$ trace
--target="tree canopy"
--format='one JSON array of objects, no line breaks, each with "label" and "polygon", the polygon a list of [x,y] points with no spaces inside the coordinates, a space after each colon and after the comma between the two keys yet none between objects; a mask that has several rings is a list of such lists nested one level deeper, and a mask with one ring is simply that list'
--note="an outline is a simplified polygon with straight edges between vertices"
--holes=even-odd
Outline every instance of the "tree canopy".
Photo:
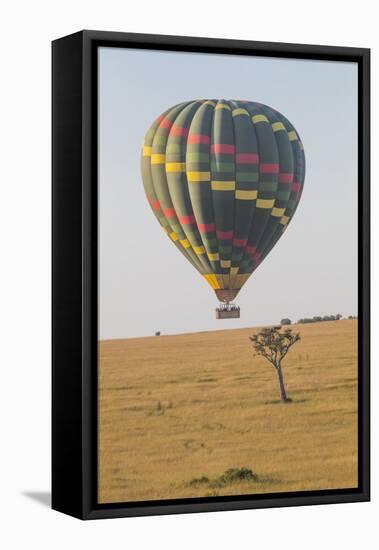
[{"label": "tree canopy", "polygon": [[300,333],[295,333],[289,328],[285,329],[281,332],[281,327],[267,327],[269,328],[264,328],[257,334],[250,337],[250,339],[257,354],[264,357],[276,367],[279,365],[286,355],[291,346],[296,342],[300,340]]}]

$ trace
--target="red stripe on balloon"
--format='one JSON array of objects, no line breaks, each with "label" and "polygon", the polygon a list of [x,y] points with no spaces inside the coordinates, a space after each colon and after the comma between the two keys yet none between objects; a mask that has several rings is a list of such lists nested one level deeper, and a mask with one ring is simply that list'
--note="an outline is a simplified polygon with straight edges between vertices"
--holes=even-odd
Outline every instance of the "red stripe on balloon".
[{"label": "red stripe on balloon", "polygon": [[176,216],[176,212],[175,211],[173,208],[166,208],[163,212],[164,216],[169,219],[174,217]]},{"label": "red stripe on balloon", "polygon": [[231,154],[234,154],[235,150],[235,146],[230,144],[212,144],[211,149],[211,153]]},{"label": "red stripe on balloon", "polygon": [[237,164],[258,164],[259,162],[259,155],[256,153],[238,153],[236,156],[236,160]]},{"label": "red stripe on balloon", "polygon": [[209,223],[211,224],[198,224],[198,228],[200,232],[211,232],[215,230],[215,224],[213,223]]},{"label": "red stripe on balloon", "polygon": [[193,215],[190,215],[186,216],[178,216],[179,222],[184,225],[190,225],[195,223],[195,218]]},{"label": "red stripe on balloon", "polygon": [[247,246],[245,250],[248,254],[255,254],[256,250],[256,247],[254,246]]},{"label": "red stripe on balloon", "polygon": [[173,125],[170,131],[170,135],[177,136],[187,136],[189,132],[188,128],[183,128]]},{"label": "red stripe on balloon", "polygon": [[279,173],[279,183],[291,183],[293,179],[293,173]]},{"label": "red stripe on balloon", "polygon": [[198,134],[190,134],[188,138],[188,143],[193,144],[209,144],[210,142],[210,138],[208,135]]},{"label": "red stripe on balloon", "polygon": [[216,231],[216,235],[218,239],[225,240],[232,239],[233,237],[233,231],[226,231],[228,232],[220,231]]},{"label": "red stripe on balloon", "polygon": [[243,239],[238,239],[234,238],[233,241],[233,246],[239,247],[243,247],[245,246],[247,242],[247,238]]},{"label": "red stripe on balloon", "polygon": [[260,165],[260,172],[262,173],[275,174],[279,173],[279,164],[275,163],[276,164],[263,163],[261,164]]},{"label": "red stripe on balloon", "polygon": [[160,128],[171,128],[173,124],[173,122],[168,119],[164,117],[162,117],[162,118],[159,125]]},{"label": "red stripe on balloon", "polygon": [[151,205],[153,209],[154,210],[159,210],[161,209],[160,204],[158,200],[153,200],[151,201]]},{"label": "red stripe on balloon", "polygon": [[293,182],[291,187],[291,191],[295,191],[297,192],[299,191],[301,186],[300,183],[297,182]]}]

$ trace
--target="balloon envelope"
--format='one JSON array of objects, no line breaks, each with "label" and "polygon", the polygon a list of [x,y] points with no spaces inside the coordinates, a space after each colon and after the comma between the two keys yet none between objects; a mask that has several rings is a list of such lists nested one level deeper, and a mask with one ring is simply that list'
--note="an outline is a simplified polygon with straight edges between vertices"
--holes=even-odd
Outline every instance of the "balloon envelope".
[{"label": "balloon envelope", "polygon": [[255,102],[236,100],[196,100],[175,105],[157,118],[146,133],[142,153],[141,166],[143,182],[148,201],[162,228],[177,248],[215,291],[219,300],[225,302],[232,301],[251,275],[280,238],[294,214],[302,194],[305,174],[305,160],[303,147],[298,132],[283,115],[271,107]]}]

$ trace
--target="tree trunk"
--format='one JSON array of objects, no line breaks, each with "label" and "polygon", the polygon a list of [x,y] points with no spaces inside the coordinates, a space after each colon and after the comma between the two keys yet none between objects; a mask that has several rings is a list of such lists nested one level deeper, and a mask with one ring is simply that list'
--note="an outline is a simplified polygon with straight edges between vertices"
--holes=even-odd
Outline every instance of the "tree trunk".
[{"label": "tree trunk", "polygon": [[281,401],[283,402],[287,402],[291,400],[287,397],[287,396],[284,384],[282,369],[280,364],[278,364],[278,366],[276,368],[278,376],[279,385],[280,389]]}]

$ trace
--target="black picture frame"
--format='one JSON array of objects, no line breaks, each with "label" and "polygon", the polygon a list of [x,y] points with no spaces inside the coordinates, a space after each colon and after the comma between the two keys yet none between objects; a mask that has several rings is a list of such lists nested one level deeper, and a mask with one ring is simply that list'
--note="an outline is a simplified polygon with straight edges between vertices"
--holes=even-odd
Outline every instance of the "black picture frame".
[{"label": "black picture frame", "polygon": [[[370,207],[370,49],[358,48],[151,35],[85,30],[52,42],[52,160],[53,262],[52,271],[52,508],[81,519],[90,519],[290,506],[366,501],[370,499]],[[359,198],[358,202],[359,282],[358,333],[359,383],[358,387],[359,431],[358,451],[359,465],[359,488],[247,496],[236,496],[106,504],[98,504],[96,499],[97,477],[97,51],[100,46],[262,56],[269,57],[345,61],[355,61],[358,65],[358,136],[359,140],[358,161]]]}]

